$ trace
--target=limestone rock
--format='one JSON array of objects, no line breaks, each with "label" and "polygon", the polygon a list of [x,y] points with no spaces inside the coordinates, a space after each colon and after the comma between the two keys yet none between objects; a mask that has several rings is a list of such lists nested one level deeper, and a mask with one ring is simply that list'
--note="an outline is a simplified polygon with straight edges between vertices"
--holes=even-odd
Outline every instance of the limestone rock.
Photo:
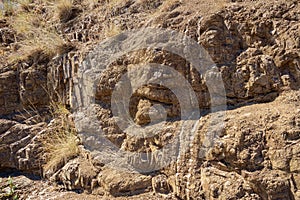
[{"label": "limestone rock", "polygon": [[261,199],[259,195],[255,193],[251,186],[249,182],[245,181],[242,176],[234,172],[228,172],[217,169],[213,167],[208,167],[201,170],[201,182],[203,190],[203,195],[205,199],[250,199]]},{"label": "limestone rock", "polygon": [[122,171],[106,168],[108,169],[105,169],[99,173],[98,178],[99,185],[103,187],[110,195],[116,196],[125,195],[123,194],[132,195],[142,193],[150,189],[151,187],[151,176],[147,176],[132,172]]},{"label": "limestone rock", "polygon": [[38,154],[41,152],[41,144],[38,138],[42,132],[44,123],[38,124],[31,126],[26,125],[17,123],[13,121],[1,119],[1,125],[0,140],[1,144],[0,151],[1,157],[0,168],[13,168],[38,174],[40,174],[42,161]]},{"label": "limestone rock", "polygon": [[159,175],[152,178],[152,186],[153,190],[155,193],[166,194],[170,193],[172,191],[171,188],[170,184],[168,182],[167,176],[163,175]]},{"label": "limestone rock", "polygon": [[[127,0],[122,2],[94,1],[91,6],[89,1],[74,1],[81,13],[62,23],[55,24],[55,30],[63,40],[73,43],[77,47],[49,58],[39,52],[35,52],[27,59],[9,63],[10,55],[14,56],[26,38],[16,34],[12,24],[14,17],[0,20],[0,169],[7,168],[39,174],[44,160],[40,141],[51,132],[51,117],[44,115],[42,111],[54,101],[59,101],[77,110],[76,99],[73,95],[78,88],[74,88],[86,67],[82,63],[86,56],[96,46],[105,39],[122,31],[148,27],[166,28],[178,31],[189,36],[204,47],[215,63],[213,70],[220,72],[225,86],[228,110],[223,119],[216,117],[221,111],[210,113],[211,99],[209,89],[207,76],[197,72],[185,58],[161,48],[144,48],[121,56],[111,62],[101,70],[99,77],[95,77],[95,98],[94,113],[105,138],[111,141],[111,148],[131,152],[154,152],[162,148],[170,142],[181,127],[181,106],[177,96],[168,88],[157,84],[146,84],[134,91],[130,100],[129,113],[132,121],[139,127],[145,127],[151,123],[161,128],[145,138],[137,138],[129,134],[120,127],[113,115],[111,104],[111,96],[120,78],[135,66],[147,63],[155,63],[167,66],[177,71],[188,83],[194,91],[202,114],[201,119],[195,119],[197,127],[193,136],[180,139],[187,147],[173,162],[149,175],[125,172],[121,170],[110,168],[100,161],[83,154],[69,161],[65,161],[55,170],[49,174],[51,180],[62,183],[63,187],[69,190],[85,190],[92,192],[98,189],[100,196],[124,196],[145,193],[132,198],[163,199],[289,199],[293,200],[300,199],[300,149],[300,103],[300,50],[300,9],[298,0],[268,2],[244,0],[233,0],[226,3],[218,1],[197,1]],[[48,9],[34,3],[27,8],[43,13],[43,17],[52,22]],[[35,187],[37,194],[31,194],[33,198],[49,198]],[[34,183],[24,178],[24,184],[29,185]],[[87,99],[79,94],[78,99]],[[101,57],[95,64],[103,62]],[[166,119],[166,123],[161,123],[160,119]],[[155,194],[149,196],[151,189]],[[138,81],[143,76],[137,76]],[[95,142],[92,137],[89,142]]]}]

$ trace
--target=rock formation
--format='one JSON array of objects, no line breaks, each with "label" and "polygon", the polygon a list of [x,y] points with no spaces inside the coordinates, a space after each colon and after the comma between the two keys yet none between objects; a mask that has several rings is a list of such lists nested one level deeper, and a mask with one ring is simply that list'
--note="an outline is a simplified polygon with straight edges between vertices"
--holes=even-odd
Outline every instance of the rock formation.
[{"label": "rock formation", "polygon": [[[206,1],[146,0],[104,1],[80,0],[58,7],[35,1],[27,4],[18,2],[12,10],[7,8],[0,17],[0,170],[6,172],[10,170],[36,175],[52,183],[52,187],[40,181],[50,197],[66,199],[69,194],[74,199],[88,198],[129,199],[259,199],[263,200],[276,199],[300,199],[300,17],[300,6],[297,0],[264,2],[260,1]],[[124,74],[148,63],[164,65],[177,72],[184,78],[195,93],[201,117],[195,119],[197,128],[193,137],[186,140],[188,148],[183,153],[177,154],[176,160],[161,168],[145,172],[131,169],[124,172],[122,162],[111,162],[116,148],[126,152],[137,152],[145,156],[161,149],[172,141],[184,123],[180,99],[170,88],[157,84],[145,84],[134,91],[129,100],[129,117],[140,127],[146,127],[153,122],[157,123],[154,135],[147,137],[136,137],[125,132],[114,116],[111,99],[116,86]],[[215,102],[210,98],[215,88],[209,87],[209,78],[199,72],[188,59],[162,48],[146,48],[128,52],[124,55],[113,54],[108,58],[96,58],[98,51],[104,51],[98,45],[121,33],[147,27],[172,30],[187,36],[204,48],[216,65],[210,69],[222,78],[226,95],[226,105],[228,109],[211,111],[211,107]],[[93,115],[102,131],[104,137],[112,146],[107,150],[111,155],[104,154],[101,150],[95,151],[90,147],[97,144],[98,140],[86,138],[74,123],[75,117],[71,113],[76,111],[80,98],[83,102],[89,97],[77,95],[78,84],[87,71],[87,62],[99,62],[115,58],[97,72],[94,94]],[[37,198],[38,194],[47,198],[39,189],[28,185],[37,183],[20,175],[16,177],[17,192],[21,198]],[[76,151],[60,158],[50,165],[51,153],[46,143],[58,143],[62,141],[67,144],[66,149],[73,147],[70,141],[75,141]],[[33,31],[25,32],[26,28],[17,23],[20,16],[27,16],[26,22],[30,21],[32,12],[54,27],[47,33],[34,31],[46,28],[41,24],[31,22]],[[47,43],[31,42],[30,49],[25,48],[31,35]],[[0,182],[0,199],[5,199],[4,191],[10,187]],[[212,148],[204,148],[208,141],[207,136],[215,135]],[[90,194],[78,194],[67,192],[57,193],[59,187],[69,191],[86,192]],[[151,67],[139,75],[151,74]],[[68,9],[68,15],[60,13],[62,8]],[[55,34],[64,41],[60,46]],[[167,122],[160,125],[159,120],[164,118]],[[57,43],[53,52],[50,43]],[[74,139],[68,141],[69,131]],[[56,138],[57,133],[68,135]],[[80,131],[80,137],[72,132]]]}]

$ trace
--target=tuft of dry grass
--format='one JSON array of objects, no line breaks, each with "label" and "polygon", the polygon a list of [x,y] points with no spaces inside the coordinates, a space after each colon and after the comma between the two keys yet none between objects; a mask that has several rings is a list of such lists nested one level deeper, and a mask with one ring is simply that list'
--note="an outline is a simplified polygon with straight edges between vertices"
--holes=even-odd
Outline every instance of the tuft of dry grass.
[{"label": "tuft of dry grass", "polygon": [[160,7],[160,11],[167,11],[171,9],[173,9],[171,8],[175,6],[173,5],[180,4],[181,4],[181,1],[179,0],[165,0]]},{"label": "tuft of dry grass", "polygon": [[62,22],[66,22],[70,20],[72,18],[74,5],[73,2],[73,0],[58,0],[55,4],[55,11],[58,19]]},{"label": "tuft of dry grass", "polygon": [[56,116],[62,116],[69,115],[70,113],[69,111],[63,104],[59,103],[51,103],[51,106],[53,111],[53,115]]},{"label": "tuft of dry grass", "polygon": [[106,0],[106,4],[105,2],[104,6],[106,10],[106,14],[112,15],[111,14],[115,13],[117,7],[124,5],[125,5],[125,3],[129,0]]},{"label": "tuft of dry grass", "polygon": [[109,0],[107,1],[109,6],[112,7],[116,6],[117,5],[121,2],[123,1],[120,0]]},{"label": "tuft of dry grass", "polygon": [[45,172],[50,171],[55,171],[59,168],[63,166],[69,160],[75,157],[79,154],[79,148],[78,146],[79,142],[77,137],[74,132],[64,131],[59,131],[55,133],[54,133],[46,139],[43,143],[44,148],[47,156],[46,163],[43,167],[43,168]]},{"label": "tuft of dry grass", "polygon": [[79,154],[79,140],[76,133],[74,126],[71,122],[69,118],[70,114],[68,110],[66,109],[64,105],[56,103],[51,103],[52,115],[56,119],[52,125],[54,127],[52,132],[43,140],[43,146],[46,154],[46,163],[43,167],[44,171],[46,172],[50,171],[54,172],[65,164],[67,163],[67,161],[75,157]]},{"label": "tuft of dry grass", "polygon": [[67,44],[55,31],[48,30],[50,31],[46,31],[40,30],[36,35],[37,37],[27,41],[23,43],[28,47],[36,46],[35,47],[43,50],[43,52],[51,57],[55,56],[57,54],[63,54]]},{"label": "tuft of dry grass", "polygon": [[122,30],[121,27],[111,22],[112,23],[109,23],[105,29],[104,34],[106,38],[115,36],[116,35],[120,34]]}]

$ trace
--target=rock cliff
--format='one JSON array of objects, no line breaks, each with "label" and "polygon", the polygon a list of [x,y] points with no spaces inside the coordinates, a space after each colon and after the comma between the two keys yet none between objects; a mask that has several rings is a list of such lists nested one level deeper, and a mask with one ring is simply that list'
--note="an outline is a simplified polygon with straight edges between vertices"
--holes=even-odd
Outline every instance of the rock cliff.
[{"label": "rock cliff", "polygon": [[[53,199],[146,199],[258,199],[265,200],[288,199],[293,200],[300,199],[300,4],[295,0],[262,2],[264,1],[156,0],[97,1],[93,0],[58,0],[54,1],[18,1],[4,2],[0,22],[0,166],[2,180],[0,184],[0,199],[12,198],[6,192],[9,188],[5,181],[8,173],[15,176],[16,194],[22,199],[48,198]],[[146,83],[135,89],[128,99],[128,117],[142,130],[151,125],[150,132],[154,135],[138,137],[144,133],[137,131],[133,135],[123,129],[115,116],[114,107],[123,103],[121,97],[114,105],[114,93],[125,74],[137,82],[142,80]],[[183,36],[182,41],[193,41],[203,49],[204,57],[209,57],[209,62],[200,64],[207,65],[207,73],[197,70],[194,61],[198,59],[195,46],[190,45],[188,57],[172,51],[178,43],[171,38],[176,32]],[[143,67],[149,63],[168,67],[170,73],[174,71],[187,82],[188,88],[181,84],[180,78],[170,81],[171,87],[146,82],[159,71],[157,66]],[[144,171],[143,159],[153,163],[168,159],[155,154],[169,144],[177,145],[177,141],[185,151],[179,153],[175,151],[175,161],[170,153],[171,161],[163,166],[152,165]],[[90,134],[88,128],[94,121],[83,119],[84,125],[78,128],[77,117],[81,106],[87,103],[96,124],[102,134],[101,138]],[[181,100],[181,94],[186,92],[191,87],[196,105],[188,107],[188,114],[199,109],[199,118],[182,119],[187,115],[182,111],[188,99]],[[122,158],[114,156],[119,151],[139,154],[138,158],[133,157],[134,169],[125,167]],[[140,30],[173,30],[172,34],[165,38],[163,33],[152,39],[152,31],[142,32],[145,37],[133,38],[125,32],[135,34]],[[90,91],[85,91],[84,81],[91,71],[91,66],[101,66],[95,70],[97,77],[91,76],[92,105],[89,100]],[[183,138],[177,135],[188,121],[196,124],[192,136],[187,135]],[[153,46],[136,49],[143,41],[156,41]],[[121,41],[120,45],[105,56],[98,56]],[[125,50],[126,54],[118,54],[119,47]],[[182,87],[179,94],[175,92],[177,87]],[[127,90],[119,96],[126,97]],[[165,124],[159,121],[165,119]],[[34,180],[38,177],[44,180]]]}]

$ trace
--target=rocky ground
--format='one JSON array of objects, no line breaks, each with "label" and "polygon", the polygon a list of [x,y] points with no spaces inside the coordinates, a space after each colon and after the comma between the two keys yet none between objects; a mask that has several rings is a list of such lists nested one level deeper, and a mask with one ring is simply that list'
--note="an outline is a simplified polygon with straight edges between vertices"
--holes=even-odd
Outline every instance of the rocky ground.
[{"label": "rocky ground", "polygon": [[[31,1],[23,0],[10,4],[5,3],[0,18],[0,168],[0,199],[93,199],[256,199],[268,200],[287,199],[295,200],[300,199],[300,51],[300,6],[298,1],[208,1],[145,0],[107,1],[81,0]],[[215,68],[209,70],[210,76],[196,72],[193,62],[164,48],[149,49],[145,48],[128,52],[103,67],[98,74],[95,91],[94,116],[106,139],[116,147],[128,152],[156,152],[174,139],[182,123],[180,98],[167,88],[156,84],[146,84],[136,90],[130,98],[129,115],[136,124],[143,127],[148,125],[155,116],[151,114],[154,104],[164,108],[168,123],[158,124],[160,129],[155,136],[140,138],[133,137],[121,128],[113,116],[111,100],[114,89],[123,74],[133,69],[135,64],[154,63],[165,65],[179,72],[195,92],[202,118],[197,119],[197,128],[185,152],[179,155],[174,162],[154,171],[145,173],[129,172],[109,165],[108,156],[91,148],[98,141],[85,139],[74,123],[76,106],[86,101],[77,84],[88,72],[86,62],[101,63],[106,57],[98,59],[95,50],[105,51],[97,44],[124,31],[146,27],[171,29],[185,34],[204,47],[215,64]],[[220,102],[212,100],[212,94],[220,99],[226,97],[227,110],[209,111]],[[217,87],[210,87],[211,77],[217,77],[224,85],[225,94],[221,96]],[[216,135],[212,148],[202,149],[207,143],[206,135]],[[151,73],[151,68],[145,70],[145,74]]]}]

